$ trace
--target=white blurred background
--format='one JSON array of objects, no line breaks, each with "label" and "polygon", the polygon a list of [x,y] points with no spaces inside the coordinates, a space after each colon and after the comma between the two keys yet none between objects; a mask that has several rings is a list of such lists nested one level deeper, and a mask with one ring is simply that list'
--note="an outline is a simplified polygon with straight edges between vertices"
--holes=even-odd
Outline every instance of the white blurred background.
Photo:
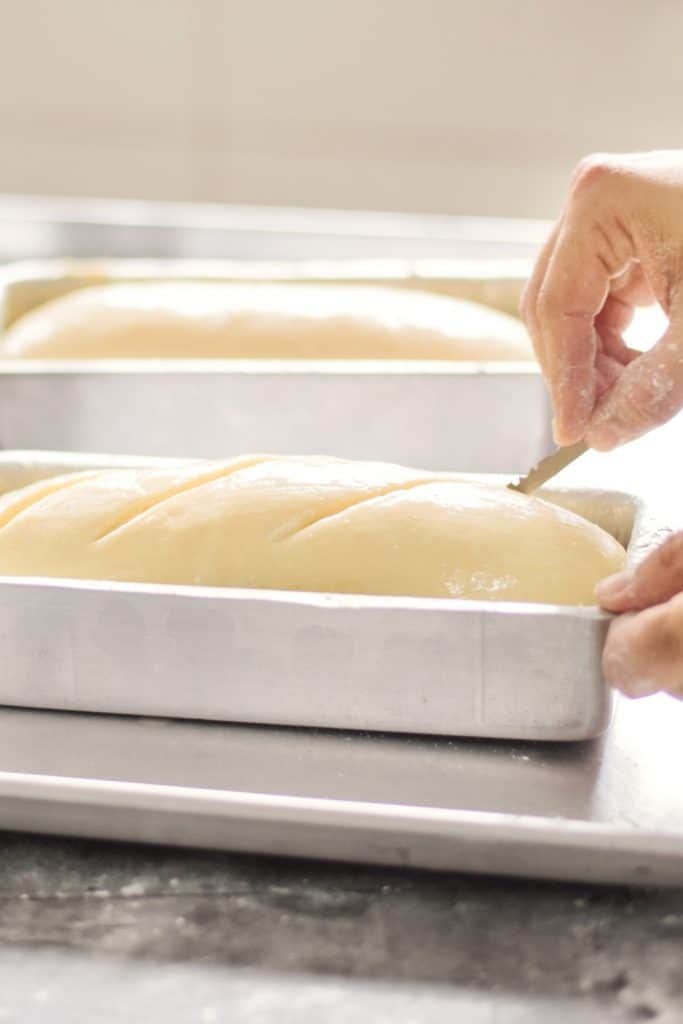
[{"label": "white blurred background", "polygon": [[555,213],[574,162],[588,151],[678,147],[683,136],[683,4],[678,0],[297,0],[0,0],[2,52],[0,65],[0,192],[126,197],[544,217]]}]

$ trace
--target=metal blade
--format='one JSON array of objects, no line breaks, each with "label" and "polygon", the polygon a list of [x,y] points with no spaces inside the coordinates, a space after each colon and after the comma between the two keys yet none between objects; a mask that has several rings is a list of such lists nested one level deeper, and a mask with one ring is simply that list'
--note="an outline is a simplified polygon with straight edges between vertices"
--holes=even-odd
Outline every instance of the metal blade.
[{"label": "metal blade", "polygon": [[524,476],[520,477],[517,481],[507,484],[509,488],[525,494],[529,494],[535,491],[564,468],[588,450],[586,443],[582,441],[569,446],[560,448],[543,459]]}]

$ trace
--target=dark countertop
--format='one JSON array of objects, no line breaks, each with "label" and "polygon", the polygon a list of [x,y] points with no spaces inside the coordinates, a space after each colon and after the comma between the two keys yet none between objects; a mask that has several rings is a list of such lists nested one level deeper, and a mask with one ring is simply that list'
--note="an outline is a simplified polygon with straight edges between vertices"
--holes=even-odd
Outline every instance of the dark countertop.
[{"label": "dark countertop", "polygon": [[403,1020],[423,1024],[467,1008],[466,1022],[683,1020],[683,891],[639,891],[388,870],[7,834],[0,838],[0,1021],[180,1020],[250,1022],[280,1021]]}]

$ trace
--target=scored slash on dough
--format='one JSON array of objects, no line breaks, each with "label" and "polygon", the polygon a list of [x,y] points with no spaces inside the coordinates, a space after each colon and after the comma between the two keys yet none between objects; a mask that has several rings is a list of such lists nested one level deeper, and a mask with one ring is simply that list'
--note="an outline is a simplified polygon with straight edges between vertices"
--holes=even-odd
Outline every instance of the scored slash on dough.
[{"label": "scored slash on dough", "polygon": [[244,457],[237,465],[231,464],[204,474],[174,488],[170,488],[160,495],[151,495],[149,499],[135,503],[132,509],[129,507],[124,515],[120,517],[96,538],[96,543],[105,540],[121,530],[126,528],[134,522],[149,512],[175,497],[193,490],[198,489],[206,484],[225,479],[241,471],[255,465],[273,460],[273,456]]},{"label": "scored slash on dough", "polygon": [[354,501],[346,503],[335,510],[301,525],[286,533],[275,532],[271,535],[271,539],[276,542],[283,542],[291,539],[325,522],[332,520],[350,510],[363,505],[368,505],[375,501],[379,501],[393,494],[412,490],[435,483],[442,483],[448,480],[444,477],[433,477],[389,486],[371,495],[365,495]]},{"label": "scored slash on dough", "polygon": [[42,502],[57,493],[76,486],[84,480],[97,476],[99,471],[98,470],[56,477],[29,485],[19,491],[12,491],[0,497],[0,502],[5,502],[6,508],[4,514],[0,508],[0,530],[16,520],[24,513],[32,510]]}]

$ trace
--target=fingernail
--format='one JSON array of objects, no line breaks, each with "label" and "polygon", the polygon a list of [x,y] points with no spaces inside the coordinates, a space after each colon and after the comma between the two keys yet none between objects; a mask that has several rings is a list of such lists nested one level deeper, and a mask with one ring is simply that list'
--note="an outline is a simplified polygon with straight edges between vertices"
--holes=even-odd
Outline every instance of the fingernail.
[{"label": "fingernail", "polygon": [[634,574],[632,569],[627,569],[615,574],[614,574],[599,581],[595,588],[595,595],[599,602],[607,601],[611,602],[626,595],[631,588],[633,583]]}]

